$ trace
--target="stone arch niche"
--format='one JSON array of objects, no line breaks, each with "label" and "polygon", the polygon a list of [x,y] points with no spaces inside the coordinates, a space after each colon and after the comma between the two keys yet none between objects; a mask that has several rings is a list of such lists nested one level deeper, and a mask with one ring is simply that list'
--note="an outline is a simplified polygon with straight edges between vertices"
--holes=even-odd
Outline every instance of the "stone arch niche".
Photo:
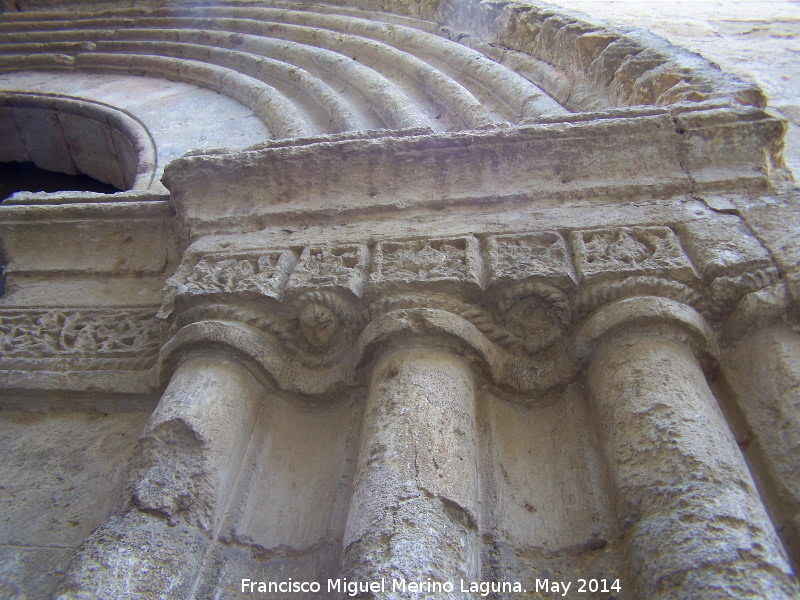
[{"label": "stone arch niche", "polygon": [[[791,452],[796,430],[796,369],[797,252],[775,242],[787,228],[764,209],[795,198],[781,163],[784,123],[765,112],[762,92],[643,32],[618,30],[532,2],[354,0],[350,2],[112,2],[74,9],[42,0],[0,16],[0,90],[73,88],[136,115],[153,139],[158,184],[100,203],[86,197],[0,207],[0,233],[8,262],[8,290],[0,305],[1,389],[20,404],[34,396],[159,398],[112,466],[122,476],[84,528],[61,550],[64,561],[42,587],[50,598],[282,598],[296,581],[298,598],[344,598],[359,582],[361,598],[527,598],[537,595],[652,600],[746,597],[797,598],[795,535],[800,495],[788,481],[799,467]],[[781,370],[781,383],[754,395],[760,373]],[[207,142],[207,117],[237,111]],[[780,352],[741,363],[767,337]],[[56,235],[70,243],[55,249],[46,241]],[[139,85],[148,101],[131,101]]]},{"label": "stone arch niche", "polygon": [[31,162],[41,169],[73,175],[83,174],[121,190],[142,190],[151,187],[155,166],[155,155],[153,143],[144,127],[132,117],[109,106],[81,99],[43,94],[1,93],[0,98],[3,139],[0,149],[0,162]]}]

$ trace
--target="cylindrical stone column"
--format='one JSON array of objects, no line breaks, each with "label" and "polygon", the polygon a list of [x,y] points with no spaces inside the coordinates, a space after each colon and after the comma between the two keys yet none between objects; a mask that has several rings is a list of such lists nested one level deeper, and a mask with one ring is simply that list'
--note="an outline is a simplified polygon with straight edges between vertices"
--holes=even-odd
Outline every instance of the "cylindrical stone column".
[{"label": "cylindrical stone column", "polygon": [[78,552],[54,597],[60,599],[96,599],[185,598],[190,595],[208,544],[215,534],[237,476],[264,393],[261,385],[245,368],[224,357],[198,355],[185,358],[178,366],[139,441],[130,465],[129,483],[118,512],[93,533]]},{"label": "cylindrical stone column", "polygon": [[[362,592],[361,598],[465,598],[460,592],[460,580],[475,581],[480,571],[478,524],[479,485],[476,434],[475,383],[471,367],[450,351],[426,348],[405,348],[383,356],[374,368],[370,381],[363,426],[361,447],[344,539],[343,573],[350,581],[385,582],[385,592]],[[394,588],[393,582],[421,582],[430,585],[420,593]],[[454,590],[448,594],[448,584],[452,584]]]},{"label": "cylindrical stone column", "polygon": [[703,371],[690,347],[661,335],[635,337],[635,332],[629,337],[600,347],[589,366],[588,383],[598,420],[599,431],[616,491],[616,507],[629,541],[627,552],[635,598],[652,600],[756,598],[785,599],[798,597],[796,584],[738,447],[706,381]]},{"label": "cylindrical stone column", "polygon": [[752,438],[750,452],[763,468],[761,475],[768,483],[773,493],[773,519],[797,571],[800,567],[800,336],[789,327],[781,324],[766,328],[750,335],[728,354],[722,370]]}]

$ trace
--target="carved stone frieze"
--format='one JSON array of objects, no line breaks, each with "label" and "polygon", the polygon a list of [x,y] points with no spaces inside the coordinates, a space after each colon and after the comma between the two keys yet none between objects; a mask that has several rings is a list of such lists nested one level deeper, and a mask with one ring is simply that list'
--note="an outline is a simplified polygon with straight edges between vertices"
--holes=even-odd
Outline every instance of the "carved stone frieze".
[{"label": "carved stone frieze", "polygon": [[438,287],[449,284],[475,289],[482,289],[483,267],[479,241],[473,235],[459,238],[397,242],[380,242],[375,249],[370,277],[370,288],[373,292],[378,293],[434,282]]},{"label": "carved stone frieze", "polygon": [[237,294],[255,297],[268,297],[280,300],[292,270],[297,262],[297,255],[292,250],[274,250],[251,255],[213,255],[204,257],[196,263],[184,281],[177,286],[176,298],[211,296],[219,294]]},{"label": "carved stone frieze", "polygon": [[684,251],[674,231],[667,227],[653,226],[655,227],[623,227],[612,229],[584,230],[571,232],[570,239],[575,260],[576,272],[583,282],[592,282],[610,279],[617,279],[635,275],[658,275],[675,281],[690,282],[697,279],[697,275],[691,262]]},{"label": "carved stone frieze", "polygon": [[[664,226],[634,226],[564,232],[548,230],[489,236],[481,240],[471,235],[428,240],[382,240],[371,247],[365,244],[311,245],[300,251],[280,249],[218,251],[186,259],[171,283],[179,307],[172,322],[172,334],[190,324],[209,320],[236,321],[254,328],[296,364],[309,369],[329,369],[351,357],[369,323],[396,311],[435,310],[450,313],[473,326],[502,353],[542,356],[564,340],[584,316],[605,305],[633,296],[661,297],[689,306],[715,321],[724,318],[744,295],[774,284],[780,277],[766,252],[754,238],[741,243],[741,251],[726,262],[720,237],[696,235],[690,223],[674,229]],[[701,277],[684,247],[684,237],[701,267]],[[737,217],[731,217],[732,228],[742,227]]]},{"label": "carved stone frieze", "polygon": [[576,278],[566,245],[559,232],[547,231],[532,234],[520,235],[490,236],[485,242],[485,261],[488,274],[488,286],[492,287],[501,284],[514,284],[532,278],[544,279],[561,286],[571,286],[575,284]]},{"label": "carved stone frieze", "polygon": [[367,278],[370,259],[370,254],[366,245],[308,247],[303,250],[298,263],[291,274],[287,286],[287,292],[311,292],[326,289],[348,290],[356,298],[362,297]]},{"label": "carved stone frieze", "polygon": [[631,226],[614,229],[571,231],[568,246],[560,232],[545,231],[488,237],[481,241],[472,236],[421,241],[381,241],[370,249],[366,244],[310,246],[300,252],[279,248],[189,255],[170,283],[178,309],[168,322],[146,310],[93,311],[86,309],[56,309],[34,313],[7,309],[0,316],[4,368],[80,368],[149,368],[162,345],[162,323],[171,327],[170,337],[195,322],[240,323],[274,349],[274,360],[285,364],[287,382],[296,367],[323,386],[347,376],[373,322],[393,316],[434,310],[437,315],[449,314],[464,327],[473,328],[470,336],[501,364],[506,360],[533,360],[543,365],[554,358],[586,313],[625,297],[651,295],[691,306],[715,319],[725,317],[743,295],[775,284],[780,275],[756,240],[745,241],[745,250],[726,267],[712,261],[714,240],[691,236],[692,228],[680,229],[682,236],[691,240],[694,256],[711,257],[703,263],[707,279],[699,278],[674,231],[666,227]]},{"label": "carved stone frieze", "polygon": [[9,309],[0,311],[0,348],[2,352],[1,364],[8,368],[10,362],[19,359],[33,360],[40,359],[85,359],[94,360],[121,359],[131,368],[154,362],[162,341],[162,321],[155,318],[155,311],[147,309],[113,310],[71,309],[54,308],[48,310],[26,311]]}]

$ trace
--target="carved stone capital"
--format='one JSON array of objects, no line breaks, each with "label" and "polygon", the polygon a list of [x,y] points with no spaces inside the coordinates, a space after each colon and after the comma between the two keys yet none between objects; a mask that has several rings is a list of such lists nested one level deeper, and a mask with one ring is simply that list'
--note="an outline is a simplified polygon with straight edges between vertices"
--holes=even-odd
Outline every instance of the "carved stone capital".
[{"label": "carved stone capital", "polygon": [[283,389],[320,395],[336,384],[351,382],[362,364],[385,344],[436,338],[438,344],[450,344],[476,364],[496,384],[529,391],[546,389],[564,383],[603,340],[638,332],[661,330],[692,345],[703,357],[717,356],[717,330],[734,309],[756,318],[763,311],[773,320],[783,304],[768,301],[778,273],[769,255],[737,216],[731,216],[723,225],[742,238],[729,243],[694,221],[675,225],[638,225],[561,232],[548,230],[478,237],[470,235],[424,240],[384,240],[371,245],[359,243],[276,248],[190,250],[169,285],[161,315],[170,317],[172,341],[163,349],[162,364],[168,364],[177,344],[188,351],[202,344],[218,344],[246,356]]},{"label": "carved stone capital", "polygon": [[412,289],[423,289],[450,290],[462,292],[483,290],[484,272],[479,240],[472,236],[465,237],[429,240],[397,241],[381,242],[377,244],[373,258],[369,289],[371,294],[376,296],[398,291]]},{"label": "carved stone capital", "polygon": [[233,321],[206,320],[190,324],[182,328],[163,346],[158,362],[158,371],[161,382],[166,383],[178,364],[188,356],[198,353],[217,353],[235,357],[237,361],[249,367],[260,379],[271,378],[280,388],[307,394],[318,394],[324,392],[330,383],[343,381],[347,373],[342,369],[311,370],[289,360],[275,339],[249,325]]},{"label": "carved stone capital", "polygon": [[589,361],[602,345],[624,343],[632,339],[653,336],[669,337],[683,344],[689,345],[700,358],[706,360],[715,358],[719,355],[718,337],[701,314],[691,307],[667,298],[642,296],[621,300],[603,308],[583,323],[570,342],[569,352],[575,361],[581,363]]}]

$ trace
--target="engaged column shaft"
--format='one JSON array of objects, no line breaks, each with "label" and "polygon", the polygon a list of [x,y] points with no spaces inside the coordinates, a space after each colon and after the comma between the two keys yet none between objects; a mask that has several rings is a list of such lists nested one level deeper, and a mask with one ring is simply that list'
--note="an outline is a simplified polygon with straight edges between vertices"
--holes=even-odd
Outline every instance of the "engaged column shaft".
[{"label": "engaged column shaft", "polygon": [[459,591],[460,579],[475,580],[480,570],[478,527],[479,486],[476,441],[475,385],[471,367],[447,350],[410,348],[397,351],[382,358],[372,372],[364,420],[361,449],[344,541],[343,573],[351,580],[386,581],[386,594],[365,594],[360,597],[411,598],[411,593],[391,593],[391,580],[414,582],[452,583],[455,591],[447,593],[446,588],[436,587],[430,598],[464,598]]},{"label": "engaged column shaft", "polygon": [[189,357],[179,365],[140,439],[131,462],[127,497],[121,510],[93,533],[76,555],[54,598],[94,598],[111,600],[167,597],[188,598],[207,546],[215,534],[237,475],[263,395],[262,387],[247,370],[225,358],[209,356]]},{"label": "engaged column shaft", "polygon": [[738,598],[797,598],[789,568],[741,454],[691,349],[666,337],[645,337],[600,348],[590,366],[588,381],[599,423],[599,430],[615,486],[617,512],[630,537],[628,557],[638,597],[653,600],[700,598],[706,600]]},{"label": "engaged column shaft", "polygon": [[727,366],[723,369],[725,377],[731,387],[751,437],[750,455],[763,466],[762,476],[767,480],[773,493],[772,516],[793,561],[795,570],[800,569],[800,336],[790,328],[780,325],[759,331],[747,338],[730,353]]}]

